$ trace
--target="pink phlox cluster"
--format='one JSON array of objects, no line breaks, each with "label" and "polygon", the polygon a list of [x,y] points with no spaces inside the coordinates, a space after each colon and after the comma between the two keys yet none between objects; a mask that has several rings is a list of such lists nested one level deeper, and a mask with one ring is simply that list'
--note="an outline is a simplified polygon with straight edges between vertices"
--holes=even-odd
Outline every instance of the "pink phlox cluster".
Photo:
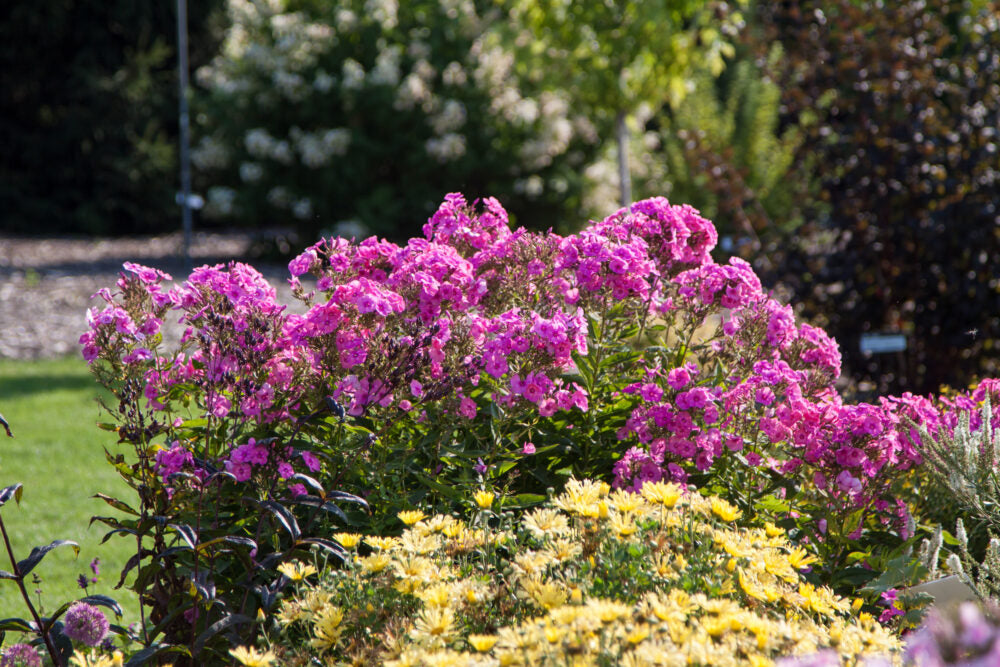
[{"label": "pink phlox cluster", "polygon": [[[478,253],[506,241],[512,236],[507,213],[499,202],[493,196],[482,200],[483,211],[477,214],[474,208],[468,205],[463,195],[456,193],[451,193],[423,227],[424,237],[430,241],[453,246],[465,257],[472,258]],[[481,263],[474,260],[475,265]]]},{"label": "pink phlox cluster", "polygon": [[246,444],[236,446],[231,449],[228,460],[225,461],[226,470],[234,475],[237,481],[247,481],[251,477],[254,468],[267,465],[269,461],[269,450],[267,446],[256,442],[256,438],[250,438]]},{"label": "pink phlox cluster", "polygon": [[599,231],[610,226],[621,226],[645,240],[650,250],[650,255],[657,263],[664,277],[671,276],[688,268],[712,262],[710,253],[719,240],[713,224],[704,218],[692,207],[671,205],[666,198],[656,197],[635,203],[614,213],[594,228]]},{"label": "pink phlox cluster", "polygon": [[193,456],[190,450],[183,446],[178,441],[174,441],[171,445],[169,449],[161,449],[157,451],[154,457],[155,463],[155,469],[158,475],[165,479],[171,475],[181,471],[192,467],[194,463]]},{"label": "pink phlox cluster", "polygon": [[[88,362],[103,357],[139,370],[149,407],[167,412],[178,392],[210,417],[251,427],[277,423],[330,395],[353,417],[375,410],[425,419],[434,400],[442,413],[470,421],[482,413],[471,388],[487,384],[489,401],[549,418],[559,411],[588,410],[592,399],[583,388],[560,377],[574,369],[574,356],[589,354],[588,316],[613,305],[622,316],[692,334],[678,359],[661,358],[640,362],[623,382],[633,408],[617,434],[627,450],[615,465],[615,486],[636,489],[658,479],[685,480],[689,471],[708,471],[720,458],[733,455],[752,466],[767,466],[784,474],[800,474],[834,502],[898,515],[887,473],[920,464],[919,435],[910,423],[953,430],[961,413],[969,413],[973,428],[981,428],[979,407],[988,392],[1000,411],[1000,381],[984,381],[973,393],[937,399],[909,396],[883,398],[876,404],[844,405],[833,386],[842,366],[838,345],[821,328],[796,323],[792,309],[767,295],[750,265],[737,257],[719,265],[709,254],[719,238],[713,226],[694,209],[656,198],[638,202],[571,236],[510,229],[507,214],[494,198],[471,203],[457,192],[449,195],[423,228],[424,235],[402,246],[378,238],[321,240],[289,262],[290,284],[308,308],[304,314],[288,314],[263,276],[244,263],[198,267],[183,285],[165,289],[166,273],[127,263],[116,292],[100,291],[104,306],[87,311],[89,330],[79,339]],[[315,472],[321,465],[313,454],[279,453],[252,440],[223,454],[225,463],[236,477],[249,480],[255,467],[267,466],[288,480],[300,464]],[[167,354],[157,349],[156,336],[171,309],[187,326],[180,350]],[[191,465],[174,445],[156,457],[165,472]]]},{"label": "pink phlox cluster", "polygon": [[728,309],[737,309],[752,305],[764,299],[760,280],[747,262],[739,258],[731,258],[729,265],[707,263],[684,272],[674,278],[674,283],[679,285],[678,294],[696,308],[713,306]]}]

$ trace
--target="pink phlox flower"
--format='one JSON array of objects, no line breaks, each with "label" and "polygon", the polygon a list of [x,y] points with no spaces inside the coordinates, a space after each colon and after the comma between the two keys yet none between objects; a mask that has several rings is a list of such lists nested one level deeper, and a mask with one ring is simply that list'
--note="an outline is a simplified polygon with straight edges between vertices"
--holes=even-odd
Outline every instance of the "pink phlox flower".
[{"label": "pink phlox flower", "polygon": [[309,470],[313,472],[317,472],[321,469],[321,464],[319,460],[315,455],[308,451],[301,451],[300,455]]},{"label": "pink phlox flower", "polygon": [[297,277],[308,273],[314,265],[318,264],[319,258],[315,246],[308,249],[289,262],[288,269],[290,274]]},{"label": "pink phlox flower", "polygon": [[667,381],[671,388],[677,391],[682,390],[690,382],[691,378],[690,372],[684,367],[677,367],[669,371],[667,377]]},{"label": "pink phlox flower", "polygon": [[169,449],[161,449],[154,454],[155,468],[158,475],[165,478],[185,468],[193,465],[193,456],[191,452],[180,444],[178,441],[174,441]]},{"label": "pink phlox flower", "polygon": [[475,401],[463,396],[460,401],[459,410],[459,414],[460,414],[467,419],[475,419],[477,408]]},{"label": "pink phlox flower", "polygon": [[125,262],[123,265],[124,270],[134,274],[145,284],[153,284],[158,283],[163,280],[173,280],[170,275],[157,269],[141,265],[131,262]]}]

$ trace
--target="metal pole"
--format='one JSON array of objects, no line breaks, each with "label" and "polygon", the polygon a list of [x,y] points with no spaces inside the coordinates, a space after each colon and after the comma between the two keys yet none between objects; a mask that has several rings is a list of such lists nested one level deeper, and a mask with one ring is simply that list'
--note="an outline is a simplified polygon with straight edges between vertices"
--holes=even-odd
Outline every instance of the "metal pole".
[{"label": "metal pole", "polygon": [[186,0],[177,0],[178,65],[179,71],[179,129],[180,151],[179,155],[180,167],[182,220],[183,224],[183,258],[186,270],[190,271],[192,267],[191,255],[190,251],[192,231],[190,155],[189,145],[190,141],[189,114],[187,96],[188,88],[188,54],[187,9]]}]

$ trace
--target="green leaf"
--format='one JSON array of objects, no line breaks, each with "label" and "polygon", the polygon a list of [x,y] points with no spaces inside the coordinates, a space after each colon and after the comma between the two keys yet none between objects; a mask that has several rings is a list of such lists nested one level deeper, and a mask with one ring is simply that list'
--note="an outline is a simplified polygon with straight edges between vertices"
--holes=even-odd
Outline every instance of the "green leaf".
[{"label": "green leaf", "polygon": [[772,493],[761,498],[755,503],[754,507],[759,511],[767,512],[776,514],[789,512],[792,506],[786,500],[780,499]]},{"label": "green leaf", "polygon": [[91,497],[103,500],[108,504],[118,510],[134,516],[139,516],[139,513],[126,503],[120,500],[102,493],[99,493]]},{"label": "green leaf", "polygon": [[512,499],[513,503],[505,502],[505,507],[510,507],[515,509],[532,507],[542,503],[546,500],[546,495],[525,493],[516,495]]},{"label": "green leaf", "polygon": [[864,509],[859,509],[847,515],[844,519],[842,533],[845,536],[854,533],[862,523],[864,515]]},{"label": "green leaf", "polygon": [[80,549],[77,543],[69,540],[56,540],[45,546],[33,548],[28,557],[18,562],[17,566],[17,570],[20,574],[23,577],[30,573],[45,556],[51,551],[61,546],[71,546],[78,557]]}]

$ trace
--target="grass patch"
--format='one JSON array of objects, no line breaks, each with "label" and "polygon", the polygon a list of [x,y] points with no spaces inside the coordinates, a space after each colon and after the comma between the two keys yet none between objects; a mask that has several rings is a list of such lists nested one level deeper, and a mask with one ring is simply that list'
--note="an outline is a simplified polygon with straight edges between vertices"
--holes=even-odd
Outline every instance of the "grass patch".
[{"label": "grass patch", "polygon": [[[106,530],[101,524],[87,525],[94,514],[116,514],[114,510],[92,496],[99,491],[131,502],[131,492],[105,460],[104,447],[115,453],[117,438],[94,425],[102,419],[97,399],[102,390],[91,376],[85,362],[77,357],[56,360],[28,361],[0,360],[0,410],[14,431],[12,440],[0,432],[0,488],[17,483],[25,485],[20,507],[12,502],[0,509],[18,559],[26,557],[32,548],[61,538],[77,541],[81,549],[78,559],[68,547],[53,550],[33,571],[43,579],[38,587],[29,583],[29,592],[40,587],[42,607],[50,612],[62,603],[85,595],[76,582],[80,573],[90,575],[89,562],[97,556],[101,564],[101,580],[87,591],[113,596],[125,609],[124,624],[138,620],[138,606],[135,596],[113,588],[126,561],[134,552],[134,544],[116,536],[103,545],[99,544]],[[0,617],[26,617],[28,613],[13,582],[0,581]],[[11,569],[6,552],[0,547],[0,569]]]}]

